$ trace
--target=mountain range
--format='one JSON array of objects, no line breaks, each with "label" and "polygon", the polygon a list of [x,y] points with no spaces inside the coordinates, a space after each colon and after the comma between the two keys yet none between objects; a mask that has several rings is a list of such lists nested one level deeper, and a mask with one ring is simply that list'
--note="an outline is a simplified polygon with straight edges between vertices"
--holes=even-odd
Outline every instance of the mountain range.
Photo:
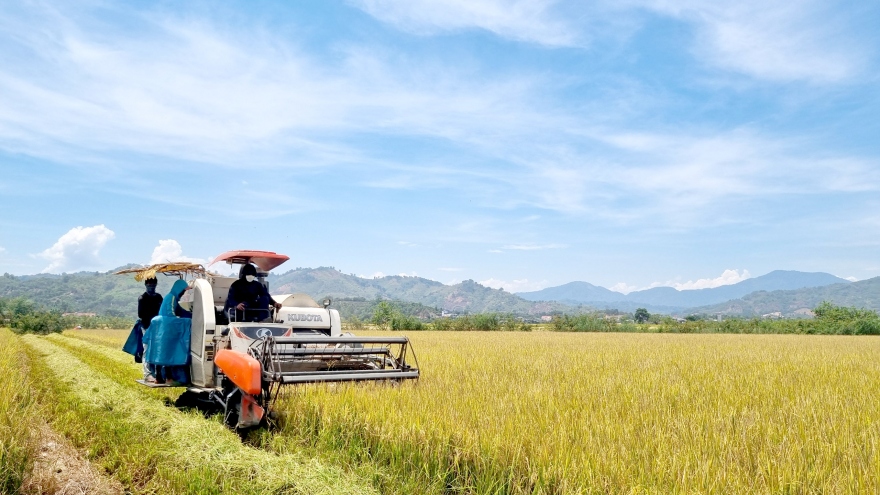
[{"label": "mountain range", "polygon": [[387,276],[379,278],[368,279],[345,273],[330,267],[300,268],[277,275],[271,274],[269,280],[271,293],[303,292],[318,298],[329,296],[333,298],[363,298],[367,300],[383,299],[413,302],[455,313],[506,312],[527,315],[538,315],[556,311],[570,310],[569,304],[551,301],[528,301],[506,291],[486,287],[472,280],[468,280],[452,285],[446,285],[436,281],[414,276]]},{"label": "mountain range", "polygon": [[827,273],[818,272],[812,273],[807,272],[776,270],[764,275],[748,279],[735,284],[711,288],[679,291],[671,287],[657,287],[624,294],[583,282],[574,282],[533,292],[523,292],[516,295],[530,301],[556,301],[569,304],[580,304],[598,307],[619,306],[625,302],[626,306],[639,305],[646,307],[661,308],[671,312],[720,303],[742,297],[757,291],[791,290],[804,288],[819,287],[840,283],[850,283],[849,281]]},{"label": "mountain range", "polygon": [[794,290],[760,291],[753,292],[741,298],[707,306],[689,309],[693,313],[734,315],[747,317],[779,312],[785,315],[791,315],[805,308],[814,308],[824,301],[828,301],[837,305],[875,310],[880,312],[880,276],[865,280]]},{"label": "mountain range", "polygon": [[[408,302],[414,314],[429,316],[445,311],[455,313],[501,312],[535,317],[555,312],[576,312],[594,309],[615,309],[629,313],[641,306],[654,313],[683,315],[697,313],[751,316],[775,312],[790,314],[813,308],[824,300],[837,304],[880,310],[880,277],[858,282],[850,282],[826,273],[809,273],[793,271],[776,271],[735,284],[709,289],[678,291],[668,286],[623,294],[584,282],[575,282],[534,292],[515,294],[484,286],[472,280],[450,285],[419,277],[395,276],[367,279],[344,273],[331,267],[301,268],[269,276],[270,292],[274,294],[304,292],[319,300],[327,296],[336,301],[335,306],[350,314],[369,315],[377,299]],[[122,316],[135,315],[137,297],[144,288],[130,276],[113,276],[113,272],[82,272],[62,275],[0,276],[0,297],[25,297],[51,309]],[[167,290],[171,282],[160,276],[160,292]]]}]

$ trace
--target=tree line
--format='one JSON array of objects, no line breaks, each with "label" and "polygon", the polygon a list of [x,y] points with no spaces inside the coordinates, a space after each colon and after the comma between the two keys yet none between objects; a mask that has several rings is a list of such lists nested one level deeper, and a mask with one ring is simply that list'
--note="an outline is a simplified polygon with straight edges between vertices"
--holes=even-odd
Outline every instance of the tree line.
[{"label": "tree line", "polygon": [[8,298],[0,297],[0,327],[8,327],[17,333],[31,333],[42,334],[59,333],[66,329],[79,327],[84,328],[125,328],[132,324],[132,318],[104,315],[96,316],[74,315],[64,315],[58,310],[45,308],[24,297]]},{"label": "tree line", "polygon": [[815,317],[811,319],[771,319],[731,317],[720,320],[698,315],[691,315],[682,320],[673,318],[667,315],[651,314],[642,307],[629,314],[613,310],[574,314],[555,314],[549,325],[540,327],[526,322],[512,314],[498,313],[482,313],[461,315],[454,318],[436,318],[431,321],[424,321],[401,310],[395,303],[388,301],[378,301],[374,307],[372,316],[368,321],[355,317],[344,323],[351,330],[363,330],[369,322],[381,330],[402,331],[432,330],[437,331],[529,331],[539,328],[562,332],[614,332],[780,334],[863,335],[880,335],[880,315],[874,310],[840,306],[824,301],[813,310]]},{"label": "tree line", "polygon": [[554,317],[552,324],[553,330],[571,332],[641,332],[664,333],[730,333],[753,334],[811,334],[834,335],[880,335],[880,315],[873,310],[835,305],[824,300],[813,310],[815,317],[811,319],[726,318],[720,321],[695,315],[689,316],[681,321],[665,315],[652,315],[642,308],[637,309],[631,318],[611,318],[603,313],[595,313],[572,315],[561,315]]}]

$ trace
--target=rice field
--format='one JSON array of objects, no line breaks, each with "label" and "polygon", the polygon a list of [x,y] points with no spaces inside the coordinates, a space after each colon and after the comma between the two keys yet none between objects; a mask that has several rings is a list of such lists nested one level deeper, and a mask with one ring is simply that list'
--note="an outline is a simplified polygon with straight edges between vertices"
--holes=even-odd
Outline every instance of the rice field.
[{"label": "rice field", "polygon": [[[95,414],[116,403],[106,422],[145,429],[126,433],[156,444],[144,452],[175,458],[189,466],[186,472],[206,473],[200,481],[216,493],[231,493],[248,486],[251,493],[277,493],[293,479],[306,480],[293,492],[312,493],[310,482],[325,492],[550,494],[585,493],[665,494],[670,493],[880,493],[880,338],[836,336],[615,334],[534,332],[416,332],[410,335],[423,373],[419,383],[310,385],[287,389],[275,406],[283,414],[275,431],[254,434],[244,446],[217,421],[164,406],[174,395],[131,386],[139,367],[118,350],[128,332],[84,330],[46,338],[24,337],[47,378],[52,368],[87,381],[86,387],[74,387],[58,377],[53,385],[76,399],[63,406]],[[90,456],[137,494],[188,486],[170,473],[124,464],[139,461],[112,452],[105,428],[83,427],[90,415],[67,413],[55,405],[56,424],[80,446],[99,445]],[[164,427],[161,434],[150,428],[152,417]],[[310,466],[323,473],[316,482]],[[235,467],[217,468],[233,458]]]},{"label": "rice field", "polygon": [[24,484],[26,475],[33,466],[33,461],[37,451],[36,420],[39,413],[36,400],[28,383],[27,367],[22,364],[23,351],[21,342],[8,330],[0,328],[0,493],[16,493]]}]

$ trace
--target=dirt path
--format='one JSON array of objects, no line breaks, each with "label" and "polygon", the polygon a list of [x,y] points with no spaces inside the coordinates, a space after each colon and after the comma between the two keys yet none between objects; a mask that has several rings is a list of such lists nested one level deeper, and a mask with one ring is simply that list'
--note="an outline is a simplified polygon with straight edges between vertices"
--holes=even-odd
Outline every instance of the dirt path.
[{"label": "dirt path", "polygon": [[40,447],[33,471],[24,482],[23,493],[27,494],[54,495],[121,495],[126,493],[121,483],[101,472],[100,468],[93,465],[62,436],[57,433],[47,424],[43,423],[39,429]]}]

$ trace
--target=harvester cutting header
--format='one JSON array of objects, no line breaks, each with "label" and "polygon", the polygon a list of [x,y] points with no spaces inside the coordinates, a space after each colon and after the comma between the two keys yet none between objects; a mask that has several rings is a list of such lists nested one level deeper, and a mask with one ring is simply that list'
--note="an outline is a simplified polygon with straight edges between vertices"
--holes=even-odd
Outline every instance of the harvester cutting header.
[{"label": "harvester cutting header", "polygon": [[[187,373],[186,391],[180,401],[214,408],[224,412],[226,424],[238,430],[262,424],[281,385],[323,382],[418,379],[420,373],[408,337],[358,337],[342,331],[338,310],[329,308],[331,301],[326,299],[320,304],[304,293],[269,295],[267,273],[288,260],[287,256],[273,252],[240,250],[222,253],[211,264],[223,261],[240,267],[239,278],[222,276],[208,271],[202,266],[189,263],[169,263],[122,271],[116,273],[134,273],[136,279],[143,280],[162,273],[179,277],[143,337],[144,359],[151,367],[182,367]],[[138,380],[146,386],[172,386],[178,384],[156,384]]]}]

